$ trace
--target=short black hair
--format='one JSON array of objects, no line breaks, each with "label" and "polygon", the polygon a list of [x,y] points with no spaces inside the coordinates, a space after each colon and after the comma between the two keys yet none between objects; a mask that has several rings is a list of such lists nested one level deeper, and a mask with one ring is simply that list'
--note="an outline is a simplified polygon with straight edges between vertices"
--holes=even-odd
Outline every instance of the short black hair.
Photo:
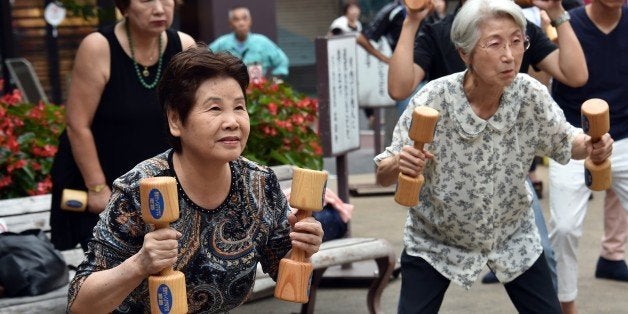
[{"label": "short black hair", "polygon": [[[176,113],[182,124],[185,124],[190,112],[196,101],[196,93],[202,83],[212,78],[227,77],[235,79],[239,84],[246,100],[246,92],[249,82],[249,75],[246,65],[238,58],[227,52],[214,53],[203,43],[198,43],[196,47],[189,48],[175,55],[166,68],[157,86],[158,101],[168,122],[167,114],[170,110]],[[181,151],[181,143],[179,138],[168,133],[168,140],[177,153]]]}]

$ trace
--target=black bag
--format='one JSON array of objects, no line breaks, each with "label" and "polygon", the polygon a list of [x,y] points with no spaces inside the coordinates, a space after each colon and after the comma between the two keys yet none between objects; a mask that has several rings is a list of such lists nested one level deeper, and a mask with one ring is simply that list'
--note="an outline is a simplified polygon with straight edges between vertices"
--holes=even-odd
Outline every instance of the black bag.
[{"label": "black bag", "polygon": [[62,255],[53,246],[43,231],[39,229],[32,229],[17,233],[10,232],[0,233],[0,284],[4,289],[4,296],[9,297],[40,295],[54,290],[67,284],[69,280],[68,268]]}]

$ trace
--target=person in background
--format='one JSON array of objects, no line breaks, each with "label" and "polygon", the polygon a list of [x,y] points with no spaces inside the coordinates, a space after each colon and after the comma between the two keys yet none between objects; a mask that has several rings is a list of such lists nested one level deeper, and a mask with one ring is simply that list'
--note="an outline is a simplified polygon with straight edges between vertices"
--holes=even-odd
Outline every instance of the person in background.
[{"label": "person in background", "polygon": [[[159,101],[167,118],[172,148],[140,163],[114,182],[112,198],[94,230],[95,237],[90,243],[86,259],[79,267],[69,289],[69,312],[89,313],[94,311],[105,312],[145,313],[150,310],[147,278],[169,266],[184,273],[189,312],[227,312],[243,303],[249,296],[254,283],[258,262],[272,278],[276,279],[280,261],[293,248],[302,249],[307,260],[318,251],[323,235],[322,225],[311,216],[297,222],[272,170],[241,157],[250,132],[250,123],[246,105],[246,90],[249,83],[248,71],[242,60],[228,53],[214,53],[202,45],[177,54],[165,70],[158,87]],[[177,180],[180,217],[167,228],[156,229],[142,220],[139,186],[141,179],[169,175]]]},{"label": "person in background", "polygon": [[[451,281],[469,289],[487,264],[502,282],[517,311],[521,313],[562,313],[543,252],[531,204],[533,193],[525,186],[528,168],[535,155],[547,155],[560,162],[589,157],[597,163],[611,156],[613,140],[609,134],[604,134],[600,142],[592,144],[590,137],[567,122],[561,110],[551,97],[546,87],[527,75],[519,74],[524,52],[529,46],[526,30],[526,21],[520,8],[509,0],[469,0],[456,15],[451,28],[451,39],[467,70],[429,81],[413,98],[396,127],[392,145],[373,159],[377,165],[377,181],[384,186],[394,184],[400,173],[412,178],[422,173],[425,180],[421,190],[419,205],[410,208],[404,232],[404,251],[401,256],[402,280],[398,313],[437,313]],[[434,141],[421,150],[416,149],[408,133],[412,123],[412,112],[418,106],[427,106],[441,113],[434,131]]]},{"label": "person in background", "polygon": [[[376,49],[362,33],[362,25],[359,19],[361,11],[359,5],[355,2],[348,2],[343,7],[343,15],[335,19],[331,24],[329,28],[328,36],[335,36],[352,34],[356,36],[356,42],[369,53],[384,63],[388,63],[389,58]],[[374,108],[363,108],[363,109],[371,127],[374,122]]]},{"label": "person in background", "polygon": [[329,30],[329,35],[339,35],[356,33],[360,33],[362,30],[362,25],[359,20],[361,12],[359,5],[355,2],[349,2],[343,5],[343,10],[342,15],[334,20],[331,24]]},{"label": "person in background", "polygon": [[[392,50],[394,51],[398,43],[404,21],[407,14],[405,5],[402,0],[394,0],[381,8],[373,19],[362,33],[366,39],[376,41],[383,37],[387,40]],[[408,97],[399,99],[395,98],[396,115],[393,117],[398,118],[404,110],[408,103],[411,95],[408,95]],[[390,144],[395,123],[395,121],[387,121],[385,128],[385,145]],[[431,12],[432,5],[426,11]],[[367,115],[370,121],[374,119]],[[421,87],[417,86],[414,90],[417,90]],[[389,78],[389,86],[390,84],[390,76]]]},{"label": "person in background", "polygon": [[[557,80],[552,82],[552,95],[563,110],[568,121],[574,125],[581,125],[581,106],[587,99],[600,98],[608,102],[610,113],[610,134],[615,139],[614,152],[611,157],[612,185],[607,194],[607,198],[617,197],[619,202],[606,199],[604,214],[605,225],[617,219],[616,224],[624,229],[616,230],[620,246],[616,254],[603,252],[598,261],[595,275],[599,278],[604,278],[628,282],[628,267],[624,259],[623,252],[626,239],[625,226],[626,212],[619,213],[621,207],[628,208],[628,117],[628,62],[626,57],[628,53],[628,8],[623,6],[624,0],[594,0],[589,4],[569,11],[570,23],[583,48],[589,73],[589,81],[583,86],[575,88]],[[578,160],[571,160],[566,166],[550,160],[549,168],[551,227],[550,238],[556,254],[558,278],[558,294],[564,313],[576,313],[576,300],[578,289],[578,264],[577,251],[591,192],[586,185],[583,173],[584,163]],[[554,24],[566,22],[563,18]],[[612,209],[616,214],[609,213]]]},{"label": "person in background", "polygon": [[258,79],[260,76],[275,79],[285,79],[289,72],[289,61],[286,55],[274,42],[264,35],[251,32],[252,18],[249,9],[244,6],[236,6],[229,10],[228,15],[230,26],[233,32],[219,37],[208,46],[214,52],[227,51],[242,59],[247,66],[253,79]]},{"label": "person in background", "polygon": [[[66,130],[60,135],[58,152],[55,157],[51,172],[53,185],[50,221],[52,242],[59,251],[74,248],[79,242],[84,250],[98,219],[98,214],[103,211],[111,195],[112,181],[129,170],[137,163],[162,151],[167,148],[166,131],[163,115],[157,101],[155,87],[164,69],[176,53],[195,45],[195,41],[187,34],[170,29],[176,4],[174,0],[149,1],[131,0],[116,0],[115,4],[124,17],[122,21],[90,34],[83,39],[76,54],[66,108]],[[60,208],[63,189],[83,190],[88,192],[87,211],[83,212],[64,211]]]}]

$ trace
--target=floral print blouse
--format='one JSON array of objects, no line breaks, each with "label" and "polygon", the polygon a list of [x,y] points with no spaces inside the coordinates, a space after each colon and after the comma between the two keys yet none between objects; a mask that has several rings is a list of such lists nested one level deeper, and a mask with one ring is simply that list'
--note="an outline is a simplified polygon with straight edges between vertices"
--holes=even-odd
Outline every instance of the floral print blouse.
[{"label": "floral print blouse", "polygon": [[526,188],[525,179],[534,156],[548,156],[561,163],[567,163],[571,156],[572,141],[581,130],[570,125],[565,119],[562,111],[552,99],[544,85],[525,74],[518,74],[514,81],[505,89],[497,112],[488,120],[481,119],[473,111],[463,90],[464,71],[440,78],[429,83],[413,98],[396,125],[391,146],[374,158],[375,164],[398,153],[404,145],[414,145],[408,134],[414,108],[423,105],[436,109],[441,114],[435,129],[434,142],[425,145],[425,149],[433,153],[436,157],[429,161],[424,170],[425,181],[420,193],[418,206],[410,208],[404,231],[404,244],[407,253],[424,259],[448,279],[468,289],[475,281],[486,263],[503,283],[511,281],[528,269],[540,256],[542,249],[531,206],[531,192]]},{"label": "floral print blouse", "polygon": [[[204,209],[191,201],[178,183],[180,218],[169,225],[182,233],[177,261],[173,268],[184,273],[186,281],[189,313],[202,312],[207,313],[226,312],[244,302],[251,292],[255,278],[257,262],[261,263],[264,271],[276,279],[279,262],[290,249],[288,214],[290,209],[275,174],[269,168],[256,165],[242,157],[230,163],[232,178],[231,188],[228,197],[217,209]],[[86,260],[80,266],[70,286],[69,305],[73,302],[80,287],[88,275],[94,272],[115,267],[141,249],[144,235],[154,229],[142,221],[139,197],[139,182],[141,178],[157,176],[177,176],[172,169],[172,151],[167,151],[140,164],[114,182],[112,198],[94,230],[94,239],[90,242]],[[148,283],[145,279],[125,300],[115,312],[120,313],[150,313]]]}]

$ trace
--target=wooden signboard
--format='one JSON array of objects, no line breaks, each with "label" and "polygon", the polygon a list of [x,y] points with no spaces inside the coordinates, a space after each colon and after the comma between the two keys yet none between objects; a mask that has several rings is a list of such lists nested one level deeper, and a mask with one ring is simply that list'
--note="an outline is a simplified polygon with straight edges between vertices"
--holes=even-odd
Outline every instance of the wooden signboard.
[{"label": "wooden signboard", "polygon": [[317,72],[317,93],[319,104],[319,126],[324,156],[329,157],[338,156],[360,148],[358,96],[357,51],[355,37],[351,35],[344,36],[320,37],[315,39]]},{"label": "wooden signboard", "polygon": [[[395,107],[395,102],[388,94],[388,65],[367,52],[365,49],[358,45],[357,47],[358,85],[358,99],[360,107],[373,107],[377,108],[386,107]],[[370,41],[373,46],[384,55],[389,57],[392,55],[392,51],[386,39],[382,37],[379,41]]]}]

